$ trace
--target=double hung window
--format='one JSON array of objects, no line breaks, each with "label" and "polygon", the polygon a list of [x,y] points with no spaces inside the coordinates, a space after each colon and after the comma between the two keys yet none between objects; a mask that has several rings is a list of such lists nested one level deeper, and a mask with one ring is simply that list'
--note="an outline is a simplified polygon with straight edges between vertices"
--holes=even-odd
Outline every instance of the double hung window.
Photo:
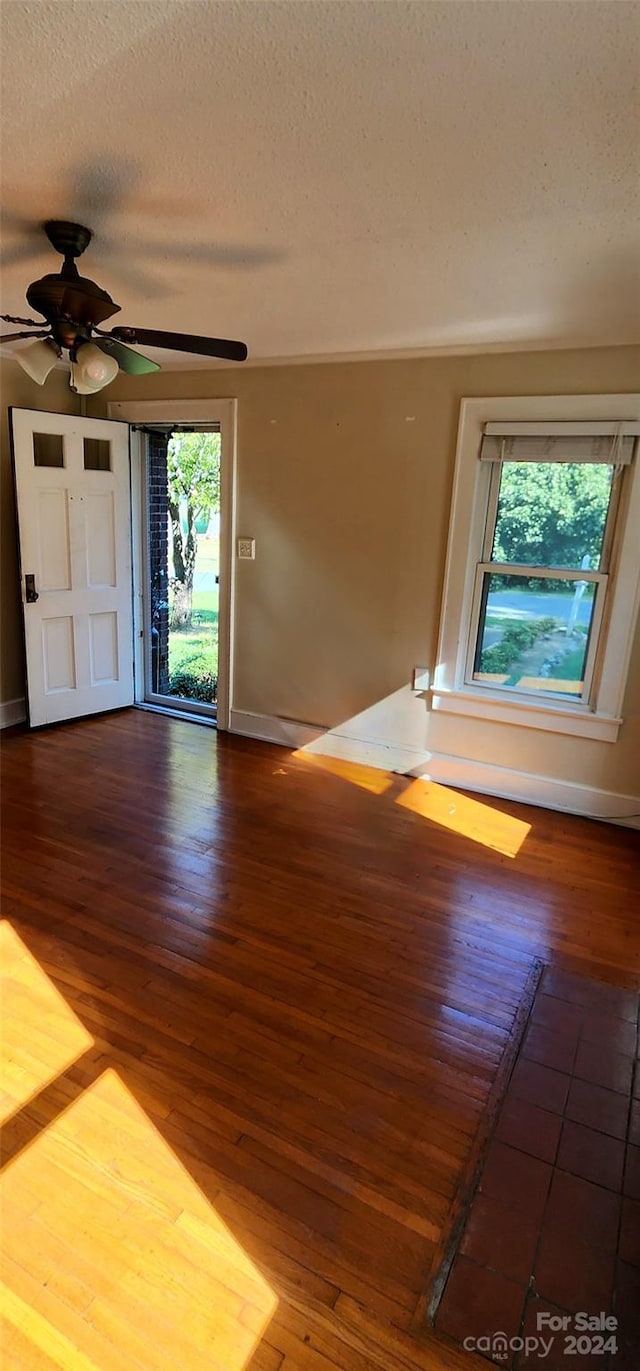
[{"label": "double hung window", "polygon": [[640,596],[640,479],[636,449],[640,425],[640,396],[541,397],[462,400],[441,627],[432,691],[433,709],[613,741],[617,736]]},{"label": "double hung window", "polygon": [[480,460],[489,464],[486,515],[480,559],[476,567],[466,673],[467,684],[488,685],[502,692],[549,697],[558,696],[589,703],[605,610],[624,466],[631,461],[634,437],[613,432],[609,423],[599,435],[590,424],[581,434],[577,425],[487,424],[482,438]]}]

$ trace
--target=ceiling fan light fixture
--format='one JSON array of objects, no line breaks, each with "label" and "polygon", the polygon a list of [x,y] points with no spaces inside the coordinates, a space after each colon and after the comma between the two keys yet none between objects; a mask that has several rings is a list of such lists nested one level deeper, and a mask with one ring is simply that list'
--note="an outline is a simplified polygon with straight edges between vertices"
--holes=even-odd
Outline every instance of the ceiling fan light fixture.
[{"label": "ceiling fan light fixture", "polygon": [[14,358],[29,377],[39,385],[44,385],[48,375],[55,365],[57,358],[57,352],[52,344],[45,340],[40,339],[34,342],[24,349],[18,350],[14,353]]},{"label": "ceiling fan light fixture", "polygon": [[[35,318],[25,320],[2,314],[0,320],[38,328],[32,346],[16,358],[25,371],[39,384],[43,384],[53,365],[48,347],[60,357],[65,349],[70,355],[71,367],[70,388],[80,395],[90,395],[109,385],[121,369],[125,374],[142,375],[160,370],[159,364],[135,351],[131,344],[167,349],[242,363],[248,357],[246,345],[238,341],[145,328],[119,327],[107,333],[98,326],[121,309],[106,292],[93,281],[79,275],[75,262],[84,252],[92,238],[91,230],[74,222],[51,220],[42,225],[51,244],[64,260],[59,273],[50,272],[27,288],[27,299],[35,312],[43,316],[44,329]],[[0,345],[23,341],[32,335],[19,332],[0,336]],[[97,344],[90,339],[94,332],[100,337]]]},{"label": "ceiling fan light fixture", "polygon": [[103,352],[94,343],[83,343],[77,350],[71,365],[71,388],[79,394],[90,394],[100,391],[114,380],[118,373],[119,368],[116,359]]}]

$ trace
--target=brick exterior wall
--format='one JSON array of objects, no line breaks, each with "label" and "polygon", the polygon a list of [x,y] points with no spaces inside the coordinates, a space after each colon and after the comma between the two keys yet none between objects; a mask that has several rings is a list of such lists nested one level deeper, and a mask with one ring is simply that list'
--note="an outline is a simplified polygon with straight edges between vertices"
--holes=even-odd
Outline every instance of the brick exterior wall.
[{"label": "brick exterior wall", "polygon": [[148,507],[149,529],[149,564],[151,587],[152,676],[151,687],[154,693],[165,695],[169,692],[169,624],[167,466],[168,435],[161,433],[149,433],[148,438]]}]

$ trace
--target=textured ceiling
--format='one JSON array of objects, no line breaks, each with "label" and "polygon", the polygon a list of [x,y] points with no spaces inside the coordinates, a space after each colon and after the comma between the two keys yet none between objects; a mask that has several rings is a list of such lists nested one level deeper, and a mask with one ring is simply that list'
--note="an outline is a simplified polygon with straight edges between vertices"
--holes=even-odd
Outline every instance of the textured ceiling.
[{"label": "textured ceiling", "polygon": [[637,266],[639,167],[640,7],[610,0],[483,0],[220,0],[6,0],[3,5],[2,310],[22,314],[27,282],[59,263],[34,227],[46,217],[78,218],[96,233],[82,267],[123,305],[118,322],[243,338],[256,358],[496,345],[621,343],[638,337],[640,306]]}]

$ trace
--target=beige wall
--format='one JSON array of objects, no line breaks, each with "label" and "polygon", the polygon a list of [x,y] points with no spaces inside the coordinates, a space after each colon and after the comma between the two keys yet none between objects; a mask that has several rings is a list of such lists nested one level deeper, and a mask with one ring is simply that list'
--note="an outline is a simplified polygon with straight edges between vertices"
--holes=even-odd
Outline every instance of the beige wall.
[{"label": "beige wall", "polygon": [[10,407],[50,410],[54,412],[74,412],[78,405],[77,399],[70,390],[68,373],[58,369],[51,372],[44,386],[37,386],[15,362],[0,358],[0,639],[0,702],[4,703],[25,696],[20,597],[18,580],[13,485],[7,412]]},{"label": "beige wall", "polygon": [[414,664],[434,667],[459,406],[461,396],[634,391],[640,382],[640,349],[626,347],[565,352],[499,354],[356,363],[166,372],[143,378],[120,378],[109,390],[108,399],[238,397],[238,533],[256,538],[256,562],[238,563],[234,708],[336,728],[344,725],[351,734],[472,758],[623,793],[637,791],[640,742],[640,642],[634,656],[620,740],[614,745],[429,714],[425,702],[412,696],[408,688]]},{"label": "beige wall", "polygon": [[635,652],[620,739],[615,745],[429,714],[424,703],[408,690],[413,665],[433,666],[436,649],[459,406],[461,396],[637,391],[640,380],[640,348],[589,350],[164,373],[146,378],[121,378],[109,391],[111,398],[238,396],[238,533],[256,538],[256,562],[238,563],[234,708],[341,729],[353,735],[445,752],[624,793],[637,793],[640,745],[640,641]]}]

